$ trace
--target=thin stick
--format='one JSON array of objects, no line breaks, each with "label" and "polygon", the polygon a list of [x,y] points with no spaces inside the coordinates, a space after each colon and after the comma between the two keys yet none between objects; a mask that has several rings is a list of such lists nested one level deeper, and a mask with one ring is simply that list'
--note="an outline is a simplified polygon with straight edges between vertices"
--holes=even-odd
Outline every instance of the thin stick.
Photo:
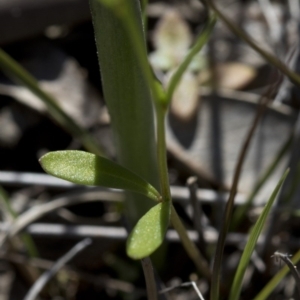
[{"label": "thin stick", "polygon": [[204,256],[206,253],[206,249],[205,240],[203,234],[203,230],[201,222],[202,216],[202,211],[199,205],[199,202],[197,196],[197,177],[189,177],[187,181],[187,183],[190,193],[190,198],[193,210],[193,221],[195,230],[198,232],[198,244]]},{"label": "thin stick", "polygon": [[175,286],[164,289],[161,292],[160,290],[160,294],[166,293],[174,289],[181,287],[192,286],[194,289],[196,293],[200,300],[205,300],[198,287],[194,281],[189,282],[183,283],[182,284]]},{"label": "thin stick", "polygon": [[60,258],[52,267],[52,268],[45,272],[34,284],[26,295],[24,299],[25,300],[34,300],[50,279],[65,265],[75,256],[84,249],[92,243],[91,239],[87,238],[76,244],[73,248]]},{"label": "thin stick", "polygon": [[300,298],[300,276],[296,266],[295,266],[291,260],[290,261],[289,255],[281,253],[276,251],[272,257],[279,258],[287,265],[291,272],[291,273],[295,280],[298,292],[299,300]]},{"label": "thin stick", "polygon": [[148,300],[157,300],[157,291],[153,268],[151,260],[149,257],[147,257],[141,260],[141,261],[145,278],[147,291],[147,296]]}]

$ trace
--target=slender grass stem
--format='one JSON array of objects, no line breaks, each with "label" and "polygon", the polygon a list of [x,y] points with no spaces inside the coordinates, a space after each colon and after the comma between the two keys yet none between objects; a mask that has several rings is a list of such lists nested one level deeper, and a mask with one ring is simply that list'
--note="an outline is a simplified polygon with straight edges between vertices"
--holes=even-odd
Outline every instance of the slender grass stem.
[{"label": "slender grass stem", "polygon": [[196,42],[190,50],[171,78],[167,89],[166,102],[170,103],[171,100],[175,90],[179,83],[182,77],[182,76],[188,67],[194,57],[202,48],[205,45],[209,38],[211,34],[216,22],[216,18],[215,15],[212,15],[209,20]]},{"label": "slender grass stem", "polygon": [[280,60],[272,54],[267,51],[263,49],[250,37],[241,29],[237,26],[230,20],[218,9],[213,0],[207,0],[207,2],[210,7],[227,26],[234,34],[243,40],[256,51],[268,62],[279,70],[285,75],[293,82],[298,85],[300,85],[300,76],[296,73],[290,69]]},{"label": "slender grass stem", "polygon": [[155,281],[153,268],[151,260],[149,257],[147,257],[141,260],[141,261],[145,278],[147,289],[147,294],[148,300],[157,300],[157,290]]},{"label": "slender grass stem", "polygon": [[[21,233],[21,238],[24,244],[26,249],[27,249],[28,253],[31,258],[36,257],[40,256],[39,255],[38,251],[32,238],[29,234],[23,233],[22,235]],[[6,210],[13,219],[16,219],[18,216],[18,214],[16,213],[11,205],[7,195],[5,191],[1,186],[0,188],[0,201],[2,200],[3,203]]]},{"label": "slender grass stem", "polygon": [[165,128],[164,126],[166,111],[166,109],[162,103],[157,103],[156,107],[157,127],[157,146],[158,160],[160,179],[161,189],[161,193],[164,201],[169,201],[171,206],[171,221],[181,240],[184,248],[189,256],[195,264],[200,273],[204,275],[206,278],[210,279],[211,275],[210,272],[209,267],[204,259],[195,245],[190,239],[185,228],[180,219],[175,209],[171,203],[170,187],[169,184],[167,167],[166,154]]},{"label": "slender grass stem", "polygon": [[211,271],[210,273],[209,267],[205,260],[198,250],[195,245],[190,239],[185,228],[182,223],[173,205],[172,204],[171,213],[171,221],[180,238],[181,241],[187,253],[194,263],[199,272],[209,280],[210,280],[211,276]]},{"label": "slender grass stem", "polygon": [[59,259],[56,261],[54,265],[50,269],[43,273],[30,289],[24,298],[24,300],[35,300],[39,294],[45,286],[61,268],[67,264],[70,260],[80,252],[82,251],[93,242],[88,237],[80,242],[75,245],[75,246]]},{"label": "slender grass stem", "polygon": [[160,104],[156,104],[156,108],[157,130],[157,152],[159,172],[160,180],[161,194],[163,199],[161,200],[166,201],[171,201],[171,197],[170,190],[168,174],[166,154],[166,150],[165,129],[165,123],[164,125],[165,120],[166,110],[164,106]]},{"label": "slender grass stem", "polygon": [[46,106],[50,115],[52,116],[54,120],[73,136],[79,139],[85,148],[90,151],[96,154],[103,155],[103,152],[100,147],[89,134],[89,133],[75,122],[69,115],[64,112],[58,104],[56,100],[49,94],[44,91],[40,88],[38,83],[34,77],[30,74],[20,65],[17,62],[1,49],[0,50],[0,68],[11,78],[15,81],[20,83],[27,87],[30,91],[38,97]]}]

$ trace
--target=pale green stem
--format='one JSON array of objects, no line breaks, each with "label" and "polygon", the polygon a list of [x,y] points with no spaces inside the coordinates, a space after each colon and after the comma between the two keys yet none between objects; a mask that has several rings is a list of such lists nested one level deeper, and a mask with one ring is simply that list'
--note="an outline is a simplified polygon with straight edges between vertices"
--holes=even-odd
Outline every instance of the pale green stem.
[{"label": "pale green stem", "polygon": [[[170,205],[171,203],[171,199],[169,183],[168,178],[167,163],[166,158],[166,150],[165,131],[164,124],[166,112],[166,108],[161,104],[156,104],[157,130],[157,141],[158,161],[160,178],[161,188],[161,193],[164,201],[170,201]],[[195,245],[190,239],[185,228],[176,212],[176,211],[172,204],[171,207],[171,221],[180,238],[184,248],[191,259],[195,264],[199,272],[209,279],[211,275],[210,272],[209,267],[204,259]]]},{"label": "pale green stem", "polygon": [[171,197],[169,183],[167,164],[166,153],[165,127],[164,126],[166,111],[166,110],[161,104],[157,104],[156,107],[157,129],[157,151],[158,163],[160,179],[161,194],[163,199],[161,200],[166,201],[171,201]]},{"label": "pale green stem", "polygon": [[185,228],[182,223],[173,205],[172,204],[171,211],[171,220],[172,224],[177,232],[184,247],[187,253],[194,263],[199,272],[209,280],[211,279],[211,273],[209,267],[204,258],[200,253],[196,246],[195,245],[190,239]]},{"label": "pale green stem", "polygon": [[[20,235],[22,240],[23,241],[26,248],[30,257],[38,257],[39,255],[37,250],[35,244],[30,235],[24,233]],[[2,187],[0,187],[0,201],[1,199],[7,211],[13,219],[15,219],[19,216],[17,214],[12,207],[6,193]]]},{"label": "pale green stem", "polygon": [[173,75],[170,80],[167,90],[166,103],[170,103],[171,100],[174,92],[180,81],[184,73],[188,67],[194,57],[202,48],[205,45],[209,38],[216,22],[216,18],[214,14],[213,16],[211,16],[209,21],[206,25],[203,31],[198,38],[196,42],[190,50],[179,67],[178,67]]}]

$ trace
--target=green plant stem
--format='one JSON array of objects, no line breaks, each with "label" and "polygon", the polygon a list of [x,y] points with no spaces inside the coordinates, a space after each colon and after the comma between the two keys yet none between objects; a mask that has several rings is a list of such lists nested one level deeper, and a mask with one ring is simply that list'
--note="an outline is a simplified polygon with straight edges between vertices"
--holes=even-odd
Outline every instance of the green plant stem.
[{"label": "green plant stem", "polygon": [[209,38],[211,34],[216,22],[216,18],[215,15],[212,15],[209,20],[205,27],[193,46],[189,51],[183,61],[172,76],[168,85],[166,98],[166,102],[169,104],[175,91],[184,73],[188,67],[194,57],[202,48],[205,45]]},{"label": "green plant stem", "polygon": [[[268,298],[273,291],[278,285],[283,278],[288,274],[289,270],[290,269],[286,266],[284,266],[271,280],[267,283],[261,291],[254,299],[255,300],[264,300]],[[292,258],[291,260],[294,265],[298,263],[300,259],[300,249]]]},{"label": "green plant stem", "polygon": [[269,178],[273,173],[276,168],[279,164],[284,156],[287,152],[291,145],[293,138],[292,134],[281,148],[267,169],[261,177],[257,182],[253,190],[247,199],[244,205],[238,207],[233,217],[232,226],[233,230],[234,230],[239,227],[240,224],[245,217],[245,216],[247,212],[251,206],[255,197],[260,190],[264,185]]},{"label": "green plant stem", "polygon": [[[216,21],[211,21],[205,31],[190,52],[173,77],[166,96],[161,93],[159,97],[159,101],[156,101],[157,134],[157,147],[159,171],[160,176],[161,190],[163,201],[167,201],[171,200],[168,176],[166,156],[165,125],[164,127],[166,111],[167,113],[167,107],[172,97],[173,93],[183,74],[194,56],[201,48],[207,40],[215,22]],[[195,245],[190,239],[185,228],[180,219],[173,205],[171,207],[171,221],[181,240],[184,248],[189,256],[195,264],[199,272],[204,275],[208,280],[212,277],[207,263],[198,250]]]},{"label": "green plant stem", "polygon": [[163,199],[161,200],[166,201],[171,201],[171,197],[169,183],[167,164],[166,153],[165,126],[164,122],[165,124],[166,109],[163,105],[159,104],[156,104],[156,108],[157,134],[157,150],[158,164],[160,180],[161,194]]},{"label": "green plant stem", "polygon": [[154,274],[152,263],[150,258],[148,257],[145,258],[141,260],[141,261],[145,278],[147,289],[147,296],[148,300],[157,300],[157,291]]},{"label": "green plant stem", "polygon": [[199,272],[205,277],[209,280],[211,279],[211,273],[208,265],[193,242],[190,239],[185,228],[182,223],[173,205],[172,204],[171,211],[171,220],[172,224],[177,232],[184,247],[187,253],[194,263]]},{"label": "green plant stem", "polygon": [[185,228],[180,219],[175,209],[171,203],[171,198],[168,177],[166,155],[166,150],[165,131],[164,124],[166,112],[165,106],[158,102],[156,106],[157,128],[157,143],[158,161],[160,178],[161,188],[161,193],[164,201],[169,201],[171,206],[171,221],[181,240],[184,248],[189,256],[195,264],[200,273],[204,275],[209,280],[211,276],[209,267],[204,259],[195,245],[190,239]]},{"label": "green plant stem", "polygon": [[213,0],[207,0],[207,2],[210,7],[227,26],[233,33],[243,40],[248,44],[256,51],[268,62],[279,70],[285,75],[293,82],[298,85],[300,85],[300,76],[287,67],[284,63],[272,54],[258,46],[256,42],[252,40],[252,38],[248,36],[245,32],[228,19],[216,6]]},{"label": "green plant stem", "polygon": [[44,91],[40,88],[38,83],[35,78],[31,75],[11,57],[0,48],[0,68],[5,72],[15,81],[20,83],[27,87],[30,91],[38,97],[46,106],[50,115],[52,116],[54,120],[73,136],[80,140],[84,147],[89,151],[99,155],[103,155],[103,151],[101,150],[99,145],[95,142],[93,138],[68,115],[64,112],[53,97],[49,94]]},{"label": "green plant stem", "polygon": [[[36,247],[34,242],[30,235],[23,233],[22,235],[21,233],[21,238],[27,250],[30,257],[37,257],[40,255],[39,254]],[[0,201],[1,199],[7,211],[13,219],[16,219],[18,216],[10,204],[10,202],[7,195],[5,191],[1,186],[0,189]]]}]

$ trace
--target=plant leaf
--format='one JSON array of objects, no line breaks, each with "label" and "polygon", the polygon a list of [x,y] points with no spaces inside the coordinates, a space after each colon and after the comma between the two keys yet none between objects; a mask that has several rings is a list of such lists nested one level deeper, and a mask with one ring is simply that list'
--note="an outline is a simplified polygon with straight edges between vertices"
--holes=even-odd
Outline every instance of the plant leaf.
[{"label": "plant leaf", "polygon": [[132,231],[128,238],[127,243],[127,252],[128,256],[134,259],[141,259],[150,255],[160,246],[163,241],[169,222],[170,217],[171,201],[166,201],[158,204],[149,210],[138,222]]},{"label": "plant leaf", "polygon": [[127,169],[105,158],[87,152],[70,150],[71,151],[62,151],[50,152],[43,156],[40,160],[41,165],[46,172],[56,177],[70,181],[77,184],[97,186],[103,186],[107,187],[127,190],[143,194],[157,202],[161,197],[158,191],[151,185],[139,176]]},{"label": "plant leaf", "polygon": [[[116,0],[90,0],[98,57],[100,66],[103,91],[106,104],[111,118],[112,128],[117,154],[117,161],[125,167],[136,173],[149,182],[155,187],[159,187],[159,181],[156,149],[155,126],[152,97],[155,93],[151,94],[151,83],[157,87],[158,83],[153,81],[154,77],[149,67],[141,18],[140,1]],[[154,205],[151,201],[141,195],[131,195],[126,196],[125,207],[125,213],[131,227]],[[120,16],[116,10],[122,9],[126,12]],[[116,7],[107,7],[115,3]],[[130,23],[134,24],[128,29]],[[101,5],[101,1],[106,6]]]},{"label": "plant leaf", "polygon": [[184,73],[196,55],[202,48],[205,44],[209,38],[212,31],[216,22],[216,18],[213,14],[210,19],[203,30],[203,31],[197,39],[195,43],[176,70],[172,76],[169,82],[167,90],[166,101],[166,105],[167,103],[168,105],[172,98],[174,92]]},{"label": "plant leaf", "polygon": [[248,241],[245,247],[237,270],[234,279],[231,289],[230,293],[229,300],[235,300],[239,299],[243,278],[247,267],[259,236],[262,230],[268,215],[272,206],[281,187],[289,172],[288,169],[283,175],[274,190],[266,205],[250,233]]}]

